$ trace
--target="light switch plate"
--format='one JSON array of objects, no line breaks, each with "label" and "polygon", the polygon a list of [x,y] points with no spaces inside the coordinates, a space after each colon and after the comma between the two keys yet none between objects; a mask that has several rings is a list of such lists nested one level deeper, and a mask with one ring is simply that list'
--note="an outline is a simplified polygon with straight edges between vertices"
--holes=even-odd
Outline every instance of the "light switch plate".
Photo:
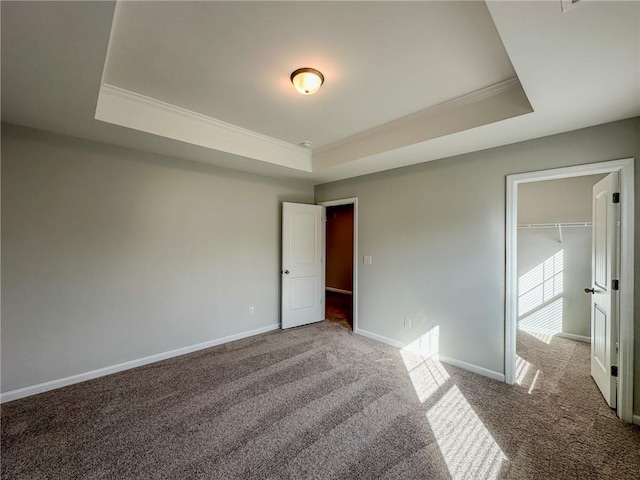
[{"label": "light switch plate", "polygon": [[372,264],[372,256],[368,255],[365,255],[363,260],[364,262],[364,264]]}]

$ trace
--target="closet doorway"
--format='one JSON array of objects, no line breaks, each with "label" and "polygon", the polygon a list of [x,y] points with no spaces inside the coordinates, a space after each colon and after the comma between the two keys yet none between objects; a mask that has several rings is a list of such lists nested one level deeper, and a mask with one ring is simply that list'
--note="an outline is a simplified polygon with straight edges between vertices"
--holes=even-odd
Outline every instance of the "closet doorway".
[{"label": "closet doorway", "polygon": [[[527,229],[527,224],[519,224],[518,208],[519,200],[519,186],[533,182],[606,174],[606,178],[594,186],[592,202],[593,208],[593,224],[600,225],[602,216],[595,207],[600,196],[595,187],[610,178],[613,172],[618,179],[618,189],[612,184],[606,190],[613,192],[601,205],[616,206],[618,214],[606,214],[609,219],[607,232],[618,230],[616,235],[619,239],[618,278],[610,279],[614,270],[608,269],[606,284],[609,290],[616,290],[617,313],[615,319],[617,333],[606,334],[606,329],[593,328],[593,320],[597,314],[592,303],[590,336],[592,349],[591,375],[601,387],[594,374],[594,358],[605,358],[597,352],[603,351],[603,344],[607,352],[617,352],[617,359],[612,357],[610,373],[609,383],[615,384],[617,415],[624,421],[633,423],[634,344],[634,300],[633,296],[634,286],[634,177],[633,170],[634,158],[510,175],[507,176],[506,215],[506,294],[505,381],[510,384],[518,383],[518,376],[522,377],[527,365],[517,361],[516,348],[518,330],[530,329],[547,336],[549,329],[559,330],[569,338],[561,329],[565,328],[565,322],[552,322],[554,315],[539,315],[535,318],[520,318],[529,314],[520,308],[524,304],[531,308],[531,300],[541,292],[543,304],[537,307],[546,308],[545,301],[553,302],[566,290],[564,268],[556,271],[556,266],[560,266],[560,252],[555,252],[547,264],[554,269],[542,267],[543,286],[538,288],[537,295],[528,281],[536,275],[521,275],[527,279],[519,279],[519,262],[527,260],[523,257],[518,261],[518,232]],[[597,276],[598,265],[603,263],[596,255],[599,245],[613,245],[613,240],[597,241],[592,241],[592,275],[596,275],[591,285],[578,292],[579,296],[589,294],[594,298],[595,282],[598,286],[597,294],[602,296],[602,283]],[[581,227],[566,224],[564,229],[558,229],[558,240],[563,243],[567,232]],[[518,296],[534,292],[526,299]],[[614,265],[614,260],[607,260],[606,265]],[[558,307],[555,311],[564,313],[564,303],[562,310]],[[535,375],[531,381],[535,390]],[[604,335],[605,342],[598,341]],[[562,251],[562,266],[565,259]]]},{"label": "closet doorway", "polygon": [[563,396],[583,399],[585,407],[595,409],[605,405],[591,381],[591,296],[583,290],[592,286],[592,240],[594,236],[592,221],[593,213],[592,202],[594,188],[607,174],[597,174],[524,183],[518,186],[517,225],[517,273],[518,277],[516,353],[516,383],[535,396],[541,386]]}]

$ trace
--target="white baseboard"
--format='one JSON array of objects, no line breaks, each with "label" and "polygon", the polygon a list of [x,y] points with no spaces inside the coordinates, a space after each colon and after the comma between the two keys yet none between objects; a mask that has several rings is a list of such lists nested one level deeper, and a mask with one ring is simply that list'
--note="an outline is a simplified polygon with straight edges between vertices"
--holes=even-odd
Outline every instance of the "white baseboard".
[{"label": "white baseboard", "polygon": [[440,362],[448,364],[483,376],[497,380],[501,382],[505,382],[505,376],[504,374],[462,361],[455,359],[438,355],[438,358]]},{"label": "white baseboard", "polygon": [[200,350],[234,341],[275,330],[280,328],[280,324],[276,324],[248,331],[169,351],[122,363],[67,377],[9,391],[5,393],[0,394],[0,403],[4,403],[85,381],[156,362],[194,352]]},{"label": "white baseboard", "polygon": [[[505,375],[501,373],[494,371],[465,362],[455,359],[438,355],[439,361],[446,363],[465,370],[503,382],[505,381]],[[402,348],[406,346],[404,343],[367,331],[359,329],[355,333],[392,346],[398,348]]]},{"label": "white baseboard", "polygon": [[633,415],[633,423],[640,426],[640,415]]},{"label": "white baseboard", "polygon": [[326,286],[325,289],[327,291],[349,295],[353,295],[352,291],[345,290],[337,288]]},{"label": "white baseboard", "polygon": [[355,333],[374,340],[384,343],[397,348],[402,348],[407,345],[403,343],[371,332],[360,329],[358,329]]},{"label": "white baseboard", "polygon": [[591,338],[586,336],[560,332],[553,335],[558,337],[565,338],[573,340],[587,343],[591,343]]}]

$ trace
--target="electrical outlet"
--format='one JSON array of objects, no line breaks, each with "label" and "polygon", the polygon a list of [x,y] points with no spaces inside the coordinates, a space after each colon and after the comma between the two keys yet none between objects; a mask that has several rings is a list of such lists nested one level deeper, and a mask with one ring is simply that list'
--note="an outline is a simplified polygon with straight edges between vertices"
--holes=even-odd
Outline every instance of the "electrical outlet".
[{"label": "electrical outlet", "polygon": [[253,306],[252,306],[248,308],[248,315],[250,316],[254,316],[255,311]]},{"label": "electrical outlet", "polygon": [[404,327],[407,328],[411,328],[412,319],[408,317],[405,317],[404,320]]}]

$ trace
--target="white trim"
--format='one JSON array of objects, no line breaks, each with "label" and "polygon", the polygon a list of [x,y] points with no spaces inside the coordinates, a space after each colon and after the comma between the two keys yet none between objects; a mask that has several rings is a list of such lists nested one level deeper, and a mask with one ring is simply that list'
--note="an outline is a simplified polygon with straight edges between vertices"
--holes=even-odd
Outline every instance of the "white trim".
[{"label": "white trim", "polygon": [[633,415],[633,423],[640,426],[640,415]]},{"label": "white trim", "polygon": [[634,220],[634,158],[620,160],[610,161],[511,175],[507,175],[506,214],[505,333],[505,381],[510,384],[515,383],[516,332],[517,328],[516,298],[517,292],[517,190],[519,184],[540,181],[599,174],[607,174],[616,171],[620,173],[621,230],[620,267],[619,352],[618,403],[617,414],[624,421],[633,422],[634,338]]},{"label": "white trim", "polygon": [[362,336],[372,339],[399,349],[404,348],[406,344],[371,332],[360,329],[357,333]]},{"label": "white trim", "polygon": [[339,140],[327,145],[316,149],[316,153],[320,154],[340,146],[348,144],[355,140],[367,138],[374,132],[378,132],[388,130],[392,127],[399,125],[404,126],[408,120],[413,120],[428,115],[433,115],[442,112],[451,111],[478,103],[484,99],[497,96],[506,91],[522,88],[520,81],[517,76],[506,80],[438,104],[389,122],[384,124]]},{"label": "white trim", "polygon": [[108,84],[104,84],[100,87],[95,114],[95,118],[102,121],[208,148],[307,172],[312,172],[311,149],[286,142],[239,127],[228,123],[163,101]]},{"label": "white trim", "polygon": [[141,358],[67,377],[9,391],[0,395],[0,403],[4,403],[89,380],[126,370],[153,363],[230,342],[275,330],[280,328],[279,323],[256,329],[177,349]]},{"label": "white trim", "polygon": [[[505,376],[501,373],[459,360],[448,357],[442,356],[438,354],[436,357],[441,362],[490,378],[503,382],[505,381]],[[367,331],[359,330],[358,334],[365,337],[375,340],[393,347],[401,349],[408,345],[402,342]]]},{"label": "white trim", "polygon": [[[318,202],[318,205],[328,207],[353,204],[354,215],[353,222],[353,249],[352,294],[352,311],[353,315],[352,326],[353,332],[357,334],[362,332],[358,328],[358,244],[358,197],[352,197],[350,198]],[[326,241],[325,243],[325,258],[326,256]]]},{"label": "white trim", "polygon": [[111,48],[117,21],[118,21],[120,12],[120,6],[121,2],[116,1],[114,7],[112,22],[110,29],[109,39],[107,45],[102,71],[101,78],[101,85],[105,85],[105,80],[106,72],[109,62],[111,55]]},{"label": "white trim", "polygon": [[591,343],[591,338],[586,336],[579,335],[568,333],[561,332],[554,334],[554,336],[582,342],[587,343]]},{"label": "white trim", "polygon": [[620,171],[625,167],[629,166],[633,167],[633,158],[624,159],[572,166],[539,171],[508,175],[507,178],[512,180],[517,183],[529,183],[537,181],[542,181],[569,178],[592,175],[607,174],[616,171]]},{"label": "white trim", "polygon": [[471,372],[502,382],[505,380],[505,375],[501,373],[472,364],[462,361],[455,359],[438,355],[438,359],[440,362],[448,364]]},{"label": "white trim", "polygon": [[327,145],[314,149],[313,157],[314,171],[360,159],[378,155],[404,147],[464,131],[517,116],[531,113],[533,110],[518,78],[515,77],[444,102],[336,141]]},{"label": "white trim", "polygon": [[354,292],[350,291],[333,287],[325,286],[325,290],[332,292],[337,293],[348,295],[352,295],[353,293]]},{"label": "white trim", "polygon": [[516,341],[518,325],[517,302],[517,212],[517,184],[512,176],[507,176],[506,207],[506,228],[505,232],[506,242],[505,291],[505,358],[504,362],[505,380],[506,384],[515,384],[515,378]]},{"label": "white trim", "polygon": [[634,206],[635,202],[634,181],[634,160],[629,158],[620,170],[620,219],[621,223],[620,260],[620,269],[619,273],[620,281],[619,300],[620,304],[619,339],[619,348],[618,367],[619,371],[618,384],[618,415],[624,421],[633,422],[634,362],[634,268],[635,264],[634,255]]},{"label": "white trim", "polygon": [[325,201],[320,202],[317,204],[327,207],[339,206],[343,205],[352,204],[356,204],[358,199],[357,197],[352,197],[354,198],[349,198],[337,200]]},{"label": "white trim", "polygon": [[103,84],[99,92],[119,97],[138,104],[184,117],[185,119],[196,120],[214,127],[237,133],[284,148],[301,153],[307,153],[310,151],[308,148],[296,145],[243,128],[172,104],[109,84]]}]

